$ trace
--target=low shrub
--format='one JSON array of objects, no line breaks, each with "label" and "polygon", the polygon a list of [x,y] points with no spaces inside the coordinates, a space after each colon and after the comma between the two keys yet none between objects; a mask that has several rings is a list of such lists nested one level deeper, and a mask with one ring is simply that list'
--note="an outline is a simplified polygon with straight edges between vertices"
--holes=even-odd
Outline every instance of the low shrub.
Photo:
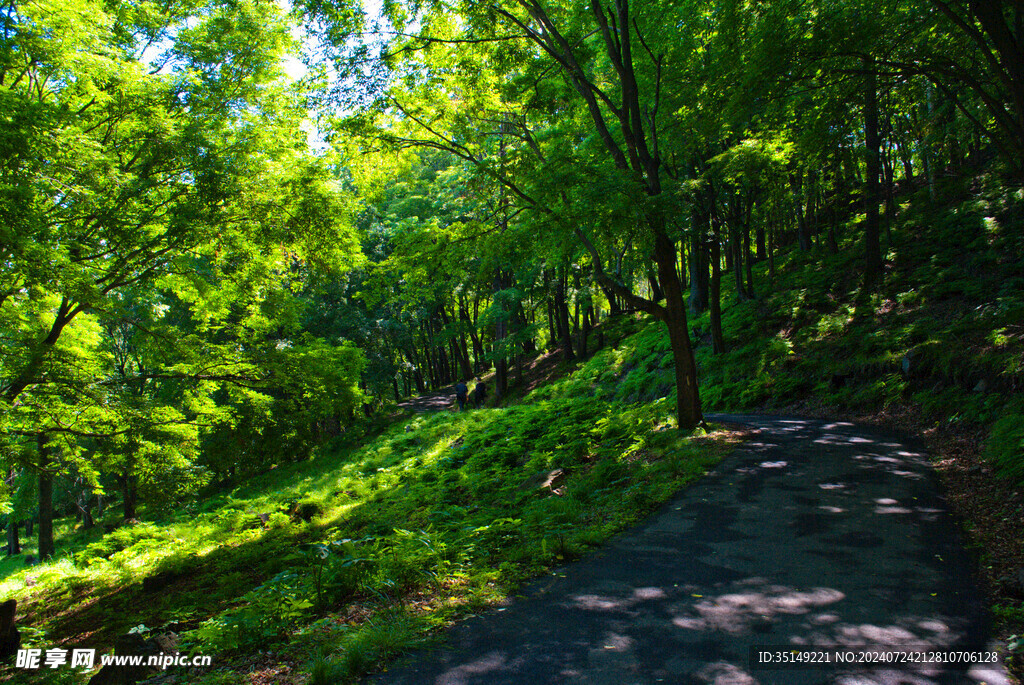
[{"label": "low shrub", "polygon": [[1015,481],[1024,484],[1024,406],[1018,403],[1006,408],[1002,416],[994,423],[986,443],[986,455],[993,464],[997,473],[1001,476]]}]

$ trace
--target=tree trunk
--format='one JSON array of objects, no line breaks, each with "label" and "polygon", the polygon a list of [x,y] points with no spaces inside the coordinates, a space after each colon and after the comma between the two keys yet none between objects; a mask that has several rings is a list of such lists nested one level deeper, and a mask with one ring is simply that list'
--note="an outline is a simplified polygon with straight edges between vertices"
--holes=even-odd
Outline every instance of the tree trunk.
[{"label": "tree trunk", "polygon": [[476,320],[470,318],[468,308],[464,300],[460,300],[459,310],[460,319],[466,325],[472,345],[473,351],[473,367],[475,372],[478,373],[482,370],[483,366],[484,349],[476,329]]},{"label": "tree trunk", "polygon": [[[1006,93],[1005,100],[1010,106],[998,106],[991,100],[985,100],[1005,135],[995,136],[998,150],[1012,166],[1016,174],[1021,175],[1024,170],[1024,10],[1019,1],[1012,3],[996,2],[992,0],[969,0],[968,5],[970,12],[980,24],[984,35],[975,34],[973,40],[986,50],[991,43],[993,53],[998,56],[997,62],[1000,68],[993,70]],[[1012,15],[1006,10],[1013,7]]]},{"label": "tree trunk", "polygon": [[865,75],[865,103],[864,107],[865,127],[866,161],[864,194],[866,215],[864,239],[865,251],[865,269],[864,288],[869,291],[873,290],[882,273],[882,264],[880,246],[879,200],[880,152],[879,120],[874,59],[869,57],[864,59]]},{"label": "tree trunk", "polygon": [[744,260],[746,275],[746,297],[753,300],[755,296],[754,284],[752,270],[754,256],[751,251],[751,227],[754,202],[753,196],[747,199],[742,225],[743,235],[743,246]]},{"label": "tree trunk", "polygon": [[[495,339],[494,343],[495,353],[495,405],[500,404],[508,391],[508,363],[507,356],[504,350],[504,341],[508,333],[507,315],[503,314],[498,316],[495,325]],[[495,272],[493,283],[493,291],[497,293],[504,289],[504,283],[502,271],[499,267]]]},{"label": "tree trunk", "polygon": [[7,556],[10,557],[21,553],[21,549],[18,531],[19,522],[15,519],[13,512],[8,516],[7,525]]},{"label": "tree trunk", "polygon": [[834,255],[839,253],[837,225],[838,227],[838,213],[835,207],[829,209],[829,221],[828,240],[827,242],[829,253]]},{"label": "tree trunk", "polygon": [[554,300],[556,320],[560,343],[563,349],[563,358],[566,363],[572,362],[575,358],[573,347],[568,308],[566,299],[567,281],[567,275],[563,267],[562,274],[556,274],[555,302]]},{"label": "tree trunk", "polygon": [[743,278],[744,266],[744,261],[741,247],[739,217],[739,212],[731,211],[731,215],[729,225],[729,249],[733,256],[733,272],[737,299],[743,301],[747,299],[746,289]]},{"label": "tree trunk", "polygon": [[697,373],[689,333],[685,302],[676,267],[676,252],[674,243],[659,226],[655,231],[654,257],[658,270],[658,276],[664,293],[666,317],[664,321],[668,329],[674,361],[677,396],[677,413],[680,430],[692,430],[703,420],[697,379]]},{"label": "tree trunk", "polygon": [[899,148],[899,156],[901,164],[903,167],[904,178],[908,186],[913,182],[914,176],[912,157],[909,151],[909,147],[902,143]]},{"label": "tree trunk", "polygon": [[721,317],[721,276],[720,231],[718,219],[714,215],[711,219],[713,230],[711,244],[710,321],[712,337],[712,349],[714,355],[725,353],[725,348]]},{"label": "tree trunk", "polygon": [[40,561],[52,558],[55,553],[55,546],[53,536],[53,476],[49,469],[51,462],[45,434],[40,434],[37,439],[37,444],[40,470],[39,475],[38,492],[39,512],[38,549]]},{"label": "tree trunk", "polygon": [[927,116],[926,131],[922,137],[921,145],[922,153],[922,162],[927,181],[929,192],[929,199],[934,203],[936,199],[936,172],[933,151],[933,143],[934,137],[930,131],[934,124],[934,92],[932,83],[928,82],[926,86],[926,108]]},{"label": "tree trunk", "polygon": [[690,299],[689,303],[692,313],[700,313],[706,310],[708,306],[709,294],[708,266],[707,251],[705,247],[706,237],[703,233],[706,225],[706,218],[694,210],[692,214],[692,233],[690,237],[689,262],[690,274]]},{"label": "tree trunk", "polygon": [[469,347],[465,330],[464,329],[460,331],[458,343],[464,363],[463,371],[467,378],[473,377],[474,372],[474,365],[469,353]]},{"label": "tree trunk", "polygon": [[129,457],[126,463],[125,469],[120,478],[123,498],[123,520],[128,521],[137,518],[137,478],[134,472],[134,457]]},{"label": "tree trunk", "polygon": [[611,289],[602,286],[602,290],[609,304],[609,316],[615,316],[621,314],[623,310],[618,297]]},{"label": "tree trunk", "polygon": [[[454,331],[451,340],[451,352],[452,358],[456,360],[460,370],[461,377],[467,380],[474,376],[467,349],[464,330],[458,330],[456,335]],[[450,329],[454,326],[455,315],[449,316],[443,305],[440,310],[442,321],[445,327]]]},{"label": "tree trunk", "polygon": [[79,492],[76,504],[81,516],[82,526],[86,529],[91,528],[95,525],[92,513],[92,493],[86,488]]},{"label": "tree trunk", "polygon": [[806,185],[806,193],[807,201],[805,211],[805,222],[807,222],[809,238],[812,248],[820,248],[821,243],[818,225],[818,216],[819,184],[817,174],[813,167],[807,172]]},{"label": "tree trunk", "polygon": [[[440,387],[444,387],[454,383],[454,371],[451,364],[447,350],[447,345],[442,342],[435,345],[438,362]],[[437,327],[432,325],[432,329]],[[439,329],[436,333],[440,333]]]},{"label": "tree trunk", "polygon": [[726,225],[726,232],[724,244],[724,268],[726,272],[734,272],[734,266],[735,256],[731,236],[731,230],[727,220]]},{"label": "tree trunk", "polygon": [[588,353],[588,339],[592,328],[594,324],[594,307],[591,289],[587,287],[584,303],[585,306],[584,311],[583,322],[580,333],[580,342],[578,350],[581,357],[586,358]]},{"label": "tree trunk", "polygon": [[430,388],[435,390],[439,388],[439,383],[437,375],[436,361],[434,360],[432,340],[427,322],[423,322],[420,327],[421,333],[421,345],[425,362],[426,380]]},{"label": "tree trunk", "polygon": [[658,279],[654,272],[648,272],[647,279],[651,292],[650,301],[657,303],[661,302],[664,298],[663,290],[659,283]]},{"label": "tree trunk", "polygon": [[809,251],[811,247],[805,216],[803,198],[803,188],[802,171],[796,171],[791,176],[791,185],[793,205],[796,217],[799,248],[802,251]]},{"label": "tree trunk", "polygon": [[449,357],[452,361],[452,380],[455,381],[461,378],[467,380],[472,377],[472,371],[468,367],[468,363],[461,357],[461,349],[459,348],[457,338],[453,336],[449,341]]},{"label": "tree trunk", "polygon": [[[755,260],[759,262],[766,260],[767,250],[767,246],[764,222],[763,217],[756,224],[755,233],[756,253]],[[764,206],[762,203],[762,210]]]},{"label": "tree trunk", "polygon": [[885,131],[882,139],[886,142],[882,146],[882,164],[885,205],[885,224],[887,249],[892,247],[892,226],[895,216],[896,208],[894,198],[895,162],[892,142],[893,138],[892,114],[887,111]]}]

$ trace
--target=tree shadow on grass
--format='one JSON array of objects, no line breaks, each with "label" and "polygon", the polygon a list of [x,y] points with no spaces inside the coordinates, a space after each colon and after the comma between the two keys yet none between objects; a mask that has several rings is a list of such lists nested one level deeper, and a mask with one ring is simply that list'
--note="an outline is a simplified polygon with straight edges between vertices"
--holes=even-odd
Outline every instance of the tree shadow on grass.
[{"label": "tree shadow on grass", "polygon": [[451,647],[415,657],[378,677],[377,682],[457,685],[515,683],[657,683],[736,685],[953,685],[1008,682],[999,664],[930,663],[920,664],[834,664],[825,668],[764,669],[752,659],[753,652],[801,647],[851,651],[987,650],[988,626],[980,593],[971,580],[972,563],[939,496],[925,455],[914,440],[842,423],[766,417],[712,417],[756,426],[760,431],[698,486],[686,491],[645,524],[619,538],[603,552],[527,588],[522,599],[503,609],[472,619],[451,632]]}]

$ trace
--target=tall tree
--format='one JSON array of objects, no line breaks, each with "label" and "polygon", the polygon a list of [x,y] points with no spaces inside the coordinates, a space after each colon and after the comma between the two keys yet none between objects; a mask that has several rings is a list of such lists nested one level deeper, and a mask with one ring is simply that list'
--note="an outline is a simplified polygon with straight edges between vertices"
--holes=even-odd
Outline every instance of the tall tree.
[{"label": "tall tree", "polygon": [[[200,395],[211,393],[216,382],[239,381],[238,347],[216,337],[233,323],[225,292],[208,286],[230,282],[258,291],[296,257],[338,254],[339,224],[288,196],[306,148],[298,91],[282,82],[279,61],[292,39],[276,5],[260,0],[224,3],[175,2],[120,6],[91,1],[48,0],[37,3],[8,3],[2,10],[4,30],[0,52],[0,110],[5,121],[0,146],[0,427],[5,442],[35,444],[11,452],[39,474],[40,549],[51,553],[52,477],[73,468],[95,479],[96,467],[87,468],[95,440],[121,439],[194,416],[200,403],[161,411],[136,400],[160,394],[124,392],[146,383],[191,378]],[[105,338],[122,323],[175,351],[157,369],[121,366]],[[190,329],[171,332],[165,313],[175,301],[187,309]],[[141,300],[152,308],[148,316],[132,310]]]},{"label": "tall tree", "polygon": [[[678,253],[667,210],[666,169],[661,147],[662,130],[668,125],[663,99],[664,68],[672,37],[663,34],[663,8],[653,7],[634,13],[626,0],[609,7],[594,1],[589,7],[565,8],[525,2],[458,5],[454,14],[438,4],[419,12],[413,6],[404,14],[414,36],[393,41],[390,53],[418,58],[395,71],[418,85],[406,89],[399,80],[379,99],[381,110],[388,108],[405,124],[406,135],[392,125],[390,139],[401,144],[421,144],[445,149],[476,165],[505,187],[513,204],[539,215],[537,223],[572,237],[590,254],[594,279],[628,305],[650,313],[667,326],[675,361],[679,425],[693,428],[702,418],[683,290],[677,269]],[[665,301],[642,297],[605,268],[612,261],[597,236],[561,212],[581,192],[597,198],[597,188],[583,169],[565,169],[566,156],[551,154],[558,144],[539,139],[528,109],[523,108],[535,87],[557,92],[558,87],[548,84],[553,67],[578,100],[561,97],[556,105],[570,107],[573,129],[595,141],[583,151],[591,165],[608,167],[598,174],[598,184],[611,182],[619,187],[612,197],[624,206],[613,211],[633,214],[637,248],[647,252]],[[448,89],[439,77],[455,65],[461,78]],[[444,110],[457,109],[473,123],[446,121]],[[546,197],[553,174],[570,183],[556,187],[556,198]],[[515,93],[499,85],[504,81],[525,89]],[[518,141],[514,153],[507,148],[509,138]],[[450,45],[460,45],[459,53],[444,50]],[[481,143],[489,130],[491,144]],[[480,68],[487,61],[493,68]]]}]

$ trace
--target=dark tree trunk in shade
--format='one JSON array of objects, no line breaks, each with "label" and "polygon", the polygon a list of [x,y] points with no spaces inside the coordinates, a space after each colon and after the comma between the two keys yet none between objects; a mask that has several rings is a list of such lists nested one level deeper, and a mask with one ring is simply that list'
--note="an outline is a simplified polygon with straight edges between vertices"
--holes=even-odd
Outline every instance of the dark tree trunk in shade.
[{"label": "dark tree trunk in shade", "polygon": [[12,514],[8,516],[7,527],[7,556],[13,556],[21,553],[21,549],[18,527],[19,523]]},{"label": "dark tree trunk in shade", "polygon": [[737,296],[739,300],[746,300],[747,297],[745,285],[743,280],[744,264],[743,253],[741,248],[739,211],[732,211],[729,226],[729,249],[733,256],[733,273]]},{"label": "dark tree trunk in shade", "polygon": [[76,503],[78,509],[81,516],[82,526],[87,529],[95,526],[92,511],[92,504],[93,496],[91,491],[87,488],[83,488],[79,493]]},{"label": "dark tree trunk in shade", "polygon": [[796,218],[798,237],[798,243],[801,251],[809,251],[811,247],[810,237],[808,231],[805,213],[803,195],[803,180],[801,171],[796,171],[791,176],[791,186],[793,206]]},{"label": "dark tree trunk in shade", "polygon": [[719,354],[724,353],[725,349],[721,317],[721,256],[720,251],[721,239],[720,222],[716,216],[711,216],[712,229],[711,252],[710,258],[712,270],[710,284],[710,295],[709,304],[713,354]]},{"label": "dark tree trunk in shade", "polygon": [[565,362],[571,362],[575,359],[566,294],[567,286],[567,275],[564,268],[556,277],[554,308],[560,344],[563,350],[563,357]]},{"label": "dark tree trunk in shade", "polygon": [[460,319],[467,328],[472,345],[473,350],[474,372],[479,373],[484,366],[483,358],[485,353],[482,343],[476,329],[476,320],[470,318],[468,307],[464,300],[460,300]]},{"label": "dark tree trunk in shade", "polygon": [[664,298],[664,293],[654,272],[649,272],[647,276],[648,283],[651,291],[651,301],[657,303],[661,302]]},{"label": "dark tree trunk in shade", "polygon": [[53,476],[50,470],[51,462],[48,441],[44,433],[37,436],[37,443],[39,463],[38,500],[39,505],[38,520],[38,544],[39,560],[51,559],[55,553],[55,548],[53,534]]},{"label": "dark tree trunk in shade", "polygon": [[709,298],[709,282],[708,269],[709,263],[706,245],[706,238],[703,234],[704,226],[706,226],[706,218],[695,211],[692,215],[692,234],[690,238],[689,258],[690,280],[690,294],[689,305],[692,312],[701,313],[707,309]]},{"label": "dark tree trunk in shade", "polygon": [[760,262],[765,260],[767,255],[767,247],[765,227],[764,221],[762,220],[757,222],[755,230],[756,256],[755,257],[756,261]]},{"label": "dark tree trunk in shade", "polygon": [[618,297],[611,289],[602,286],[602,290],[609,304],[609,316],[615,316],[621,314],[623,310]]},{"label": "dark tree trunk in shade", "polygon": [[[522,302],[519,302],[516,306],[514,318],[516,323],[516,331],[524,331],[528,329],[529,325]],[[523,354],[532,354],[537,351],[536,342],[533,336],[522,338],[521,345]]]},{"label": "dark tree trunk in shade", "polygon": [[137,518],[137,477],[134,473],[134,458],[129,458],[124,471],[120,477],[123,500],[123,517],[125,521]]},{"label": "dark tree trunk in shade", "polygon": [[[463,379],[468,379],[473,376],[473,372],[469,357],[465,339],[465,335],[464,331],[460,330],[457,335],[453,335],[451,339],[451,356],[456,362],[459,368],[459,374]],[[446,328],[451,328],[454,323],[454,315],[450,316],[446,310],[442,307],[440,311],[443,323]]]},{"label": "dark tree trunk in shade", "polygon": [[864,94],[865,98],[864,107],[866,158],[864,193],[865,210],[864,247],[865,260],[864,265],[864,288],[869,291],[874,289],[881,275],[882,265],[880,245],[879,196],[880,154],[880,141],[877,92],[873,58],[864,58]]},{"label": "dark tree trunk in shade", "polygon": [[[496,356],[494,364],[495,368],[495,404],[501,404],[508,391],[508,362],[506,353],[502,352]],[[502,313],[495,323],[495,347],[496,351],[504,348],[504,341],[508,334],[508,324],[507,313]],[[500,268],[495,270],[494,278],[492,282],[493,292],[497,293],[505,288],[504,276]]]},{"label": "dark tree trunk in shade", "polygon": [[584,298],[583,320],[580,332],[580,342],[578,350],[581,357],[586,358],[588,353],[588,338],[593,327],[594,309],[593,298],[589,287]]},{"label": "dark tree trunk in shade", "polygon": [[674,243],[665,232],[663,224],[654,228],[655,238],[654,257],[658,270],[658,278],[664,293],[666,317],[663,321],[668,330],[674,360],[677,395],[677,415],[680,428],[686,430],[696,427],[703,419],[697,379],[697,373],[688,328],[685,300],[676,265],[676,249]]},{"label": "dark tree trunk in shade", "polygon": [[755,293],[752,268],[754,261],[754,256],[751,250],[751,225],[755,200],[753,196],[749,196],[745,201],[742,224],[744,264],[746,276],[746,297],[753,300]]}]

